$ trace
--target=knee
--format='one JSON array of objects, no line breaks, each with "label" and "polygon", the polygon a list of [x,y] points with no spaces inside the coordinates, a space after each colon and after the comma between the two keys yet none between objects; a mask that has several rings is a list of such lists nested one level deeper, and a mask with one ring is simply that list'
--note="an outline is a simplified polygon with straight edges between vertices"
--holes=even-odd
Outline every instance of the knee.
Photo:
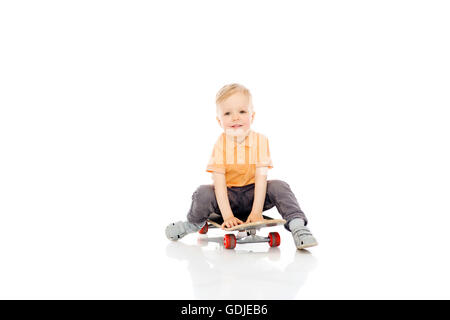
[{"label": "knee", "polygon": [[290,188],[289,184],[284,181],[280,180],[268,180],[267,183],[267,191],[272,193],[276,193],[278,191],[287,190],[285,189],[290,189]]},{"label": "knee", "polygon": [[193,194],[192,197],[193,200],[204,202],[210,202],[214,200],[215,200],[215,196],[214,187],[213,185],[200,185]]}]

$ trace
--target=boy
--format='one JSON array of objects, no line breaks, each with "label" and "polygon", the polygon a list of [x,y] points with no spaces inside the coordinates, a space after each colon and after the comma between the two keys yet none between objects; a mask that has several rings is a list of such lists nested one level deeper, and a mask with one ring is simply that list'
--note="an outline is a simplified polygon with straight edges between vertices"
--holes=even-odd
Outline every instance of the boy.
[{"label": "boy", "polygon": [[267,180],[267,170],[273,167],[267,138],[263,135],[254,131],[250,127],[253,122],[255,114],[253,110],[252,97],[248,89],[239,84],[230,84],[225,86],[216,94],[216,101],[217,121],[224,131],[217,140],[206,171],[212,173],[214,185],[202,185],[193,193],[191,206],[185,222],[181,221],[169,224],[166,229],[166,236],[171,240],[175,241],[190,233],[196,232],[202,228],[211,213],[221,214],[223,219],[222,229],[232,227],[245,222],[253,222],[263,220],[262,212],[276,206],[283,219],[287,221],[285,228],[292,233],[296,247],[300,249],[314,246],[318,244],[307,227],[307,219],[299,206],[295,196],[287,183],[280,180]]}]

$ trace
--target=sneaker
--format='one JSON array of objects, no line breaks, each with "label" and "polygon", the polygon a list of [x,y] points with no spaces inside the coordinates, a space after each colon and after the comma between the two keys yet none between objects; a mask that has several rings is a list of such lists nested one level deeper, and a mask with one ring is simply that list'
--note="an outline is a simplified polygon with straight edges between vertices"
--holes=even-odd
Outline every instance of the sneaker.
[{"label": "sneaker", "polygon": [[198,225],[189,222],[177,221],[179,222],[171,223],[167,226],[165,231],[166,235],[169,240],[176,241],[187,235],[187,234],[196,232],[200,230],[202,226],[199,227]]},{"label": "sneaker", "polygon": [[306,226],[300,226],[302,227],[298,227],[291,231],[294,239],[295,244],[298,249],[303,249],[314,246],[318,245],[317,241],[313,236],[310,231]]}]

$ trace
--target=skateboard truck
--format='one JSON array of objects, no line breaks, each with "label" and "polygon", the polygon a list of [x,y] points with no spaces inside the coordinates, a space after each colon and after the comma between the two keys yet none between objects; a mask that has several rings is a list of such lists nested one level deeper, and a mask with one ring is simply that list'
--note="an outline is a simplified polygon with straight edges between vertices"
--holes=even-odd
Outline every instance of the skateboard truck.
[{"label": "skateboard truck", "polygon": [[250,229],[252,230],[242,231],[238,232],[237,237],[236,235],[237,243],[252,243],[265,242],[269,242],[269,238],[256,235],[256,229]]}]

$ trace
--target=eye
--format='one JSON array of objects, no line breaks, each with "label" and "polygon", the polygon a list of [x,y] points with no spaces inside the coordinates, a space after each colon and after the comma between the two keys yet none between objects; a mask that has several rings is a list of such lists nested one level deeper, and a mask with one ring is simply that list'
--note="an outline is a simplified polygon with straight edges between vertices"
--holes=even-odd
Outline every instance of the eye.
[{"label": "eye", "polygon": [[230,112],[226,112],[226,113],[223,114],[225,115],[230,115]]},{"label": "eye", "polygon": [[239,112],[243,114],[248,113],[246,111],[242,110]]}]

